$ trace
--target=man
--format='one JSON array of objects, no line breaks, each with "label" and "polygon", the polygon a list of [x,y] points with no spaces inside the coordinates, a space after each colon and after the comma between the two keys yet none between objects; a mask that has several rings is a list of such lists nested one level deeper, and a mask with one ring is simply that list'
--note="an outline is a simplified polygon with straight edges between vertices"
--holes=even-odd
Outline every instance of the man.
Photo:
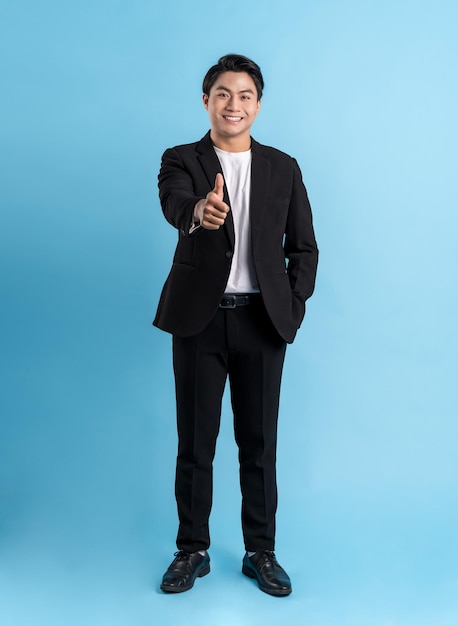
[{"label": "man", "polygon": [[161,590],[171,593],[189,590],[197,579],[210,571],[208,522],[212,503],[212,465],[220,420],[221,404],[225,381],[229,376],[235,435],[239,453],[242,500],[242,526],[246,551],[241,568],[244,574],[256,580],[261,590],[277,597],[291,594],[291,581],[276,559],[274,550],[277,497],[276,474],[276,440],[280,384],[286,344],[292,342],[305,314],[305,300],[313,293],[318,255],[309,203],[296,160],[279,151],[262,145],[251,138],[250,129],[260,109],[264,83],[259,65],[241,55],[227,55],[209,70],[203,81],[203,103],[210,117],[211,130],[201,141],[165,151],[159,176],[159,194],[164,216],[178,231],[178,242],[169,276],[163,288],[154,325],[173,334],[173,358],[177,403],[178,449],[175,489],[179,520],[176,555],[162,579]]}]

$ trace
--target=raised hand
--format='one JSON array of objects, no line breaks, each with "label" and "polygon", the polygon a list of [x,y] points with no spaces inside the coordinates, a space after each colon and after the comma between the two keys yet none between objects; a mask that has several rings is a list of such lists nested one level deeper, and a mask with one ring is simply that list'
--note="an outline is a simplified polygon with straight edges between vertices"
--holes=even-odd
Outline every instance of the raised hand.
[{"label": "raised hand", "polygon": [[197,202],[194,208],[194,218],[196,222],[199,222],[202,227],[211,230],[218,230],[224,223],[230,208],[223,200],[223,195],[224,179],[222,174],[218,173],[216,176],[214,189],[207,194],[206,198]]}]

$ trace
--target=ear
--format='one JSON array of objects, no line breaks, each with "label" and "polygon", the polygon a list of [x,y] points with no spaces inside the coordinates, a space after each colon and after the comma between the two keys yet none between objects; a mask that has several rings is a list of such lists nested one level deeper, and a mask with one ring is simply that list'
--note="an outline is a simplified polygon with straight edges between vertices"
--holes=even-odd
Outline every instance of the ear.
[{"label": "ear", "polygon": [[261,99],[258,99],[257,104],[256,116],[259,112],[261,107]]},{"label": "ear", "polygon": [[208,102],[209,98],[207,94],[203,94],[202,98],[205,109],[208,109]]}]

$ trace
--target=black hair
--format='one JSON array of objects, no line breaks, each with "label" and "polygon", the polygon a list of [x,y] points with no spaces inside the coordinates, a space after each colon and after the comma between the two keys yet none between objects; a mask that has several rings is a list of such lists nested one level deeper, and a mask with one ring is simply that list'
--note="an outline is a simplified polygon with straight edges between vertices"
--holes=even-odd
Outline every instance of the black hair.
[{"label": "black hair", "polygon": [[217,64],[210,68],[204,78],[202,88],[204,94],[209,95],[210,91],[220,74],[230,71],[237,72],[246,72],[253,80],[255,84],[259,101],[261,99],[264,86],[264,82],[260,68],[255,62],[244,56],[233,54],[229,54],[220,58]]}]

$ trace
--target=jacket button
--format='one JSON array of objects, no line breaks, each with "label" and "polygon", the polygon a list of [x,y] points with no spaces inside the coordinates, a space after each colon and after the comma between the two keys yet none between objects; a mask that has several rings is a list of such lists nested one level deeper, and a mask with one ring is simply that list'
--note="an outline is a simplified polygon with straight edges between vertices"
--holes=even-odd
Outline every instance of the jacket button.
[{"label": "jacket button", "polygon": [[226,258],[230,259],[231,257],[232,259],[233,253],[233,252],[229,250],[225,254]]}]

